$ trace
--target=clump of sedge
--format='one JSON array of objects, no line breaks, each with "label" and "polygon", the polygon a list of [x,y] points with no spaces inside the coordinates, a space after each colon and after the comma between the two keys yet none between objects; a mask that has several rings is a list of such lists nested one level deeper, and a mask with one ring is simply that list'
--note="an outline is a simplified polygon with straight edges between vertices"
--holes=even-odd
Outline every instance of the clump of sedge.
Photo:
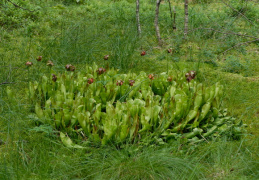
[{"label": "clump of sedge", "polygon": [[123,85],[124,81],[120,80],[118,80],[116,84],[118,86],[119,86]]}]

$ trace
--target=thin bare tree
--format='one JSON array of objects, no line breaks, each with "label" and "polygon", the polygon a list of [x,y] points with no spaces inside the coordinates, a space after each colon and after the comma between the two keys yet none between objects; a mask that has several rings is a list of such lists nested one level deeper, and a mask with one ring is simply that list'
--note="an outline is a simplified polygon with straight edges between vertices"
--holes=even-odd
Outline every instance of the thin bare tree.
[{"label": "thin bare tree", "polygon": [[184,37],[186,40],[188,33],[188,0],[185,0],[184,7],[185,16],[184,23]]},{"label": "thin bare tree", "polygon": [[159,9],[161,1],[162,0],[157,0],[156,3],[156,11],[154,24],[155,24],[156,35],[158,40],[159,45],[160,45],[161,47],[162,43],[159,27],[159,19],[158,21],[159,17]]},{"label": "thin bare tree", "polygon": [[22,9],[30,12],[34,12],[34,11],[24,8],[16,4],[10,0],[6,0],[14,6],[14,7]]},{"label": "thin bare tree", "polygon": [[255,39],[251,41],[248,41],[240,43],[239,43],[235,45],[230,48],[229,48],[222,53],[224,54],[228,51],[236,47],[247,44],[254,42],[255,42],[259,41],[259,38]]},{"label": "thin bare tree", "polygon": [[175,24],[176,14],[175,8],[173,5],[173,9],[172,11],[171,4],[170,0],[168,0],[168,2],[170,13],[171,20],[172,22],[172,26],[173,30],[176,30],[176,22]]},{"label": "thin bare tree", "polygon": [[176,13],[175,6],[173,6],[173,11],[174,15],[173,20],[173,30],[176,30]]},{"label": "thin bare tree", "polygon": [[136,0],[136,18],[137,24],[138,34],[140,37],[141,33],[141,27],[140,22],[139,9],[139,0]]},{"label": "thin bare tree", "polygon": [[170,0],[168,0],[168,2],[170,14],[171,19],[172,23],[172,28],[173,26],[173,15],[172,11],[171,4]]}]

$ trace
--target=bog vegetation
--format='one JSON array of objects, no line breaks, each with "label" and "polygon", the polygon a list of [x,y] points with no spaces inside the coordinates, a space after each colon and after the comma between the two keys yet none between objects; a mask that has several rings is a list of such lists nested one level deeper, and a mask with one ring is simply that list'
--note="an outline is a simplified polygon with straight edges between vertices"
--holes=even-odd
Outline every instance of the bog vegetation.
[{"label": "bog vegetation", "polygon": [[78,0],[48,0],[43,2],[34,0],[0,0],[0,22],[1,28],[0,45],[0,179],[259,179],[258,165],[259,71],[258,55],[259,45],[259,10],[257,1],[249,0],[188,0],[141,1],[135,0],[102,0],[98,1]]}]

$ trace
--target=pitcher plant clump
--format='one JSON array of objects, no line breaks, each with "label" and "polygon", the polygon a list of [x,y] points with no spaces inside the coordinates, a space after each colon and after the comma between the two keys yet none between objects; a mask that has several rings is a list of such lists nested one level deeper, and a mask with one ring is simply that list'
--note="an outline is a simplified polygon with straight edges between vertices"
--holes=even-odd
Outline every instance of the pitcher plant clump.
[{"label": "pitcher plant clump", "polygon": [[[243,131],[244,127],[241,121],[227,115],[221,104],[223,93],[223,86],[218,83],[211,86],[207,86],[195,80],[196,72],[192,71],[185,73],[171,69],[167,72],[154,75],[141,72],[138,74],[131,73],[127,74],[118,74],[118,71],[111,68],[107,71],[103,68],[98,68],[95,64],[92,66],[87,66],[81,73],[80,71],[72,73],[69,72],[57,73],[42,76],[38,81],[30,82],[27,92],[28,99],[33,103],[34,111],[36,117],[42,123],[51,125],[54,128],[73,137],[77,136],[88,141],[104,144],[122,144],[128,142],[146,142],[148,138],[149,143],[154,142],[160,139],[159,142],[168,142],[184,138],[186,142],[195,143],[216,137],[220,137],[226,134],[234,139],[238,139]],[[65,66],[68,71],[74,71],[73,65],[69,64]]]}]

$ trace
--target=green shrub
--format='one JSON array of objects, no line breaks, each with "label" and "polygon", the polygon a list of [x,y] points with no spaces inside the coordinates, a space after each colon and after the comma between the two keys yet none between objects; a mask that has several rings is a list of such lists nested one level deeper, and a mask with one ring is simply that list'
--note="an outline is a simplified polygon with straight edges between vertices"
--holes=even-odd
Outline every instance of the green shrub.
[{"label": "green shrub", "polygon": [[247,68],[247,67],[241,63],[239,59],[234,56],[229,56],[226,58],[226,62],[224,68],[223,66],[224,71],[232,73],[240,73],[248,69]]},{"label": "green shrub", "polygon": [[65,5],[76,4],[81,4],[85,3],[85,0],[62,0],[62,1]]},{"label": "green shrub", "polygon": [[15,4],[19,6],[19,7],[14,6],[14,5],[9,2],[1,3],[0,5],[0,9],[2,13],[0,15],[0,25],[7,28],[12,28],[10,29],[21,27],[26,25],[37,20],[43,15],[40,10],[42,8],[41,7],[34,4],[27,0],[24,1],[14,2]]},{"label": "green shrub", "polygon": [[254,21],[258,20],[259,16],[258,14],[258,10],[256,8],[255,4],[253,2],[243,1],[235,1],[234,3],[230,4],[233,8],[234,9],[230,8],[227,11],[227,13],[232,17],[239,17],[237,16],[243,17],[239,14],[242,14],[246,16],[249,20]]},{"label": "green shrub", "polygon": [[197,4],[205,4],[214,2],[214,0],[191,0],[190,3]]}]

